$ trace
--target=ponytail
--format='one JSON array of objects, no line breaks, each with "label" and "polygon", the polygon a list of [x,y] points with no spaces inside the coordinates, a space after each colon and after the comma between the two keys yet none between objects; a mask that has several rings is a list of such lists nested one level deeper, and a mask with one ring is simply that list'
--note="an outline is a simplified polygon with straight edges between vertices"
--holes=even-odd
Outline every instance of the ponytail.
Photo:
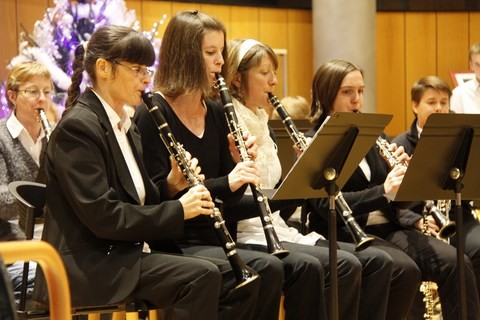
[{"label": "ponytail", "polygon": [[66,103],[66,109],[71,108],[78,98],[80,94],[80,86],[83,79],[84,63],[85,49],[84,44],[79,44],[75,51],[75,57],[72,65],[73,73],[71,79],[72,81],[70,86],[68,89],[68,95]]}]

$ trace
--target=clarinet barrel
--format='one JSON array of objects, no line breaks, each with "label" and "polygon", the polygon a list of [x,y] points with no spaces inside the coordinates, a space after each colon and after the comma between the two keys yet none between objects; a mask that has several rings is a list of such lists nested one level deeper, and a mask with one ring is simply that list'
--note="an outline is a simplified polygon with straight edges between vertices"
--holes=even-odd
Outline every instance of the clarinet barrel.
[{"label": "clarinet barrel", "polygon": [[44,110],[42,109],[38,109],[39,116],[39,120],[44,130],[47,140],[48,142],[50,138],[50,136],[53,130],[48,119]]}]

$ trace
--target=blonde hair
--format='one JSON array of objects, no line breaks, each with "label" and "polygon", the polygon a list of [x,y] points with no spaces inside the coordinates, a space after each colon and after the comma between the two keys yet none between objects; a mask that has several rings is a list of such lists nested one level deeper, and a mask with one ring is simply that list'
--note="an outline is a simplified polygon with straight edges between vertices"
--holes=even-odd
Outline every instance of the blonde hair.
[{"label": "blonde hair", "polygon": [[258,67],[261,63],[263,57],[267,56],[271,59],[275,70],[278,68],[278,59],[272,48],[269,46],[252,39],[235,39],[228,41],[228,61],[226,61],[227,76],[226,81],[232,96],[243,102],[243,99],[239,88],[234,85],[233,80],[238,72],[241,76],[242,82],[242,86],[248,86],[248,71],[253,68]]},{"label": "blonde hair", "polygon": [[[43,77],[51,81],[51,75],[48,69],[43,65],[37,62],[33,61],[28,61],[17,64],[13,67],[8,75],[6,85],[6,96],[9,108],[12,109],[15,107],[8,97],[8,91],[17,92],[21,84],[27,82],[32,78],[36,76]],[[53,88],[53,82],[52,84],[52,90]]]},{"label": "blonde hair", "polygon": [[[288,96],[281,99],[281,103],[284,107],[292,119],[308,119],[310,111],[310,104],[307,99],[302,96]],[[280,118],[275,108],[272,113],[270,118],[273,120],[278,120]]]}]

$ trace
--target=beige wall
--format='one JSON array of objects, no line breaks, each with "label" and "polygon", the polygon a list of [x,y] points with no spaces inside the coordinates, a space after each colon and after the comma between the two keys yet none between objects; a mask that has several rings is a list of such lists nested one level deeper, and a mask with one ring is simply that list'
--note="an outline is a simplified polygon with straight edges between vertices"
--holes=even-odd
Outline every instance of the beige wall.
[{"label": "beige wall", "polygon": [[[468,69],[468,49],[471,44],[480,40],[480,13],[408,13],[398,12],[390,13],[378,12],[376,16],[376,90],[377,112],[394,114],[394,118],[386,130],[388,134],[395,135],[407,129],[413,118],[409,104],[409,90],[414,81],[420,77],[429,74],[437,74],[452,84],[449,74],[450,70],[461,70]],[[143,30],[150,30],[155,22],[165,14],[170,17],[180,10],[196,9],[216,16],[225,23],[228,33],[228,38],[251,37],[266,43],[275,48],[287,49],[287,78],[288,94],[310,97],[310,83],[314,72],[313,67],[312,24],[311,12],[307,10],[282,9],[212,5],[146,0],[127,0],[126,4],[129,9],[135,9]],[[20,23],[30,32],[33,28],[34,21],[41,19],[47,7],[53,7],[53,0],[0,0],[0,12],[9,12],[3,15],[4,23],[0,23],[0,34],[2,38],[0,49],[0,79],[5,79],[6,73],[5,67],[10,59],[17,54]],[[160,38],[164,30],[164,26],[158,29]]]}]

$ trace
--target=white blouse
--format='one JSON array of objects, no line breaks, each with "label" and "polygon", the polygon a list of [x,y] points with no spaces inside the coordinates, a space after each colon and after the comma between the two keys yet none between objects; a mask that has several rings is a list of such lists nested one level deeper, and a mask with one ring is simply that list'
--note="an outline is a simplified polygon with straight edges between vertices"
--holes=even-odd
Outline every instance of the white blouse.
[{"label": "white blouse", "polygon": [[[278,155],[277,146],[271,138],[268,126],[268,115],[265,110],[261,108],[257,108],[255,112],[244,106],[238,99],[233,98],[233,103],[241,128],[248,131],[251,135],[255,136],[258,147],[257,157],[255,161],[261,177],[261,188],[268,189],[273,189],[277,183],[281,178],[281,164]],[[314,232],[304,236],[296,229],[288,226],[284,220],[280,217],[279,211],[273,212],[273,224],[278,237],[280,241],[284,241],[309,245],[314,245],[322,236]],[[261,221],[259,217],[239,221],[237,228],[237,242],[243,243],[267,245],[263,228]],[[247,189],[246,194],[251,194],[251,190]]]}]

